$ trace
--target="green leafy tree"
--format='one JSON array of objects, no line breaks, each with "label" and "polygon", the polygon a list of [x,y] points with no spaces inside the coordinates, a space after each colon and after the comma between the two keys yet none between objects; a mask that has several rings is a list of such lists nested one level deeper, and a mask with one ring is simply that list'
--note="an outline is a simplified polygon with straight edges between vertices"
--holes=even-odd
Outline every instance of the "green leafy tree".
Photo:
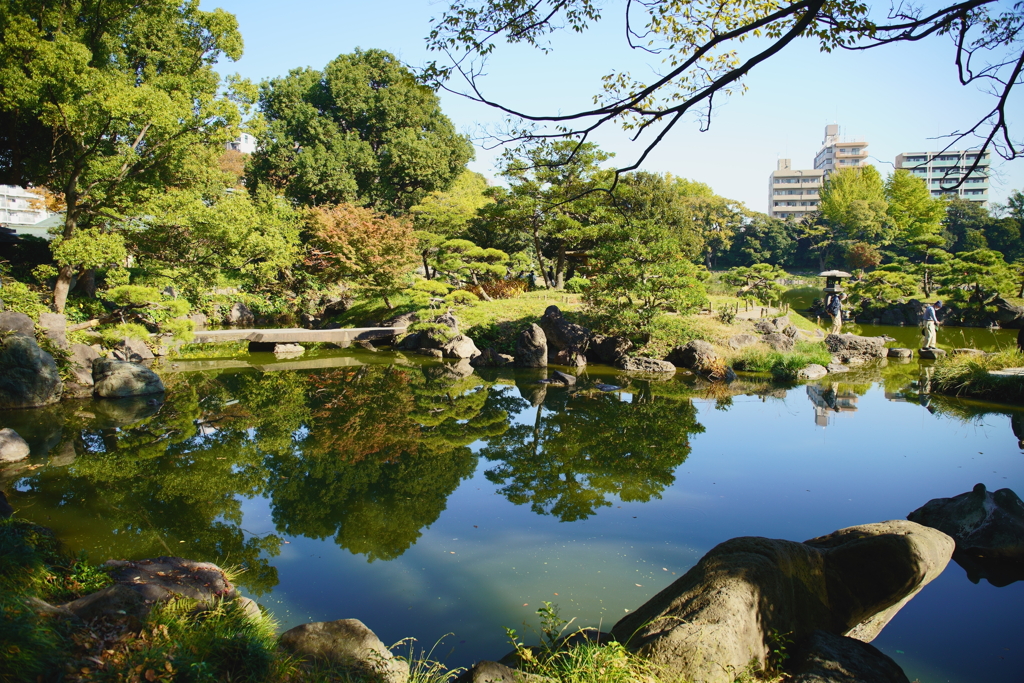
[{"label": "green leafy tree", "polygon": [[888,206],[887,214],[894,231],[895,242],[905,245],[941,233],[941,220],[945,215],[944,200],[933,198],[924,179],[916,176],[906,169],[897,169],[886,179],[884,193]]},{"label": "green leafy tree", "polygon": [[980,310],[996,295],[1008,293],[1014,289],[1014,279],[1010,269],[999,252],[987,249],[980,249],[975,251],[958,253],[944,264],[943,273],[938,279],[941,286],[941,292],[955,300],[974,305]]},{"label": "green leafy tree", "polygon": [[349,204],[341,204],[331,207],[317,207],[309,211],[309,225],[312,243],[316,250],[314,267],[325,276],[351,281],[355,287],[369,293],[381,296],[388,308],[393,308],[389,297],[407,286],[417,257],[417,243],[408,221]]},{"label": "green leafy tree", "polygon": [[678,196],[660,175],[640,172],[624,178],[617,193],[619,222],[606,227],[597,246],[592,250],[591,269],[593,276],[583,298],[587,307],[613,327],[648,339],[654,318],[666,309],[689,314],[707,301],[702,279],[704,272],[691,261],[697,243],[689,215],[680,209]]},{"label": "green leafy tree", "polygon": [[727,258],[729,264],[735,266],[747,266],[759,263],[767,263],[783,267],[792,263],[796,251],[799,228],[795,222],[788,222],[757,212],[749,212],[746,221],[737,231]]},{"label": "green leafy tree", "polygon": [[742,297],[753,296],[763,305],[776,305],[781,299],[784,289],[776,280],[788,277],[787,273],[779,267],[764,263],[759,263],[749,267],[743,266],[731,269],[722,275],[722,279],[728,283],[738,287],[737,296]]},{"label": "green leafy tree", "polygon": [[208,194],[195,190],[171,190],[152,199],[134,220],[128,222],[125,233],[138,266],[155,280],[171,283],[194,301],[218,284],[226,281],[244,285],[247,291],[266,290],[285,278],[299,260],[301,215],[285,200],[260,190],[254,198],[243,192],[216,192]]},{"label": "green leafy tree", "polygon": [[481,174],[464,170],[449,191],[434,191],[429,194],[418,204],[410,209],[424,269],[424,275],[429,279],[433,277],[428,260],[446,240],[464,237],[470,223],[482,208],[492,201],[487,192],[487,181]]},{"label": "green leafy tree", "polygon": [[483,281],[503,278],[507,272],[508,254],[496,249],[484,249],[467,240],[454,239],[445,241],[439,246],[433,259],[434,271],[444,273],[457,284],[463,283],[478,285]]},{"label": "green leafy tree", "polygon": [[992,220],[987,210],[977,203],[955,196],[946,201],[946,213],[942,220],[943,234],[946,240],[946,247],[950,252],[957,253],[986,247],[985,233]]},{"label": "green leafy tree", "polygon": [[867,301],[882,303],[894,303],[901,302],[917,293],[917,280],[914,275],[896,270],[877,269],[868,274],[852,285],[850,297],[851,303],[855,304]]},{"label": "green leafy tree", "polygon": [[[201,12],[197,3],[160,0],[140,4],[121,1],[65,0],[54,3],[33,0],[5,4],[0,24],[0,176],[5,183],[44,186],[62,195],[66,208],[61,240],[71,244],[80,228],[97,228],[130,214],[140,200],[169,186],[186,186],[195,180],[196,169],[216,157],[218,145],[228,140],[240,119],[238,97],[219,96],[220,80],[212,66],[221,55],[237,60],[243,45],[234,16],[220,10]],[[67,263],[61,265],[54,292],[54,308],[63,312],[73,274],[83,264]],[[235,91],[244,99],[244,87]]]},{"label": "green leafy tree", "polygon": [[442,112],[438,98],[431,89],[420,84],[395,56],[381,50],[358,50],[333,59],[323,70],[295,69],[287,76],[262,83],[259,104],[265,127],[257,133],[261,144],[250,161],[247,177],[255,188],[266,184],[303,205],[314,206],[342,203],[362,204],[395,215],[425,200],[430,192],[449,190],[472,157],[472,147]]},{"label": "green leafy tree", "polygon": [[508,194],[497,198],[495,209],[504,220],[512,222],[520,232],[528,236],[546,285],[550,288],[561,289],[567,276],[569,252],[584,251],[593,246],[606,219],[606,196],[600,189],[608,186],[609,174],[599,166],[612,156],[600,150],[595,144],[566,141],[548,142],[542,141],[518,153],[506,152],[500,174],[508,180],[511,189]]},{"label": "green leafy tree", "polygon": [[838,243],[867,242],[880,246],[891,243],[895,233],[888,217],[888,203],[885,197],[885,189],[880,175],[873,166],[843,168],[829,176],[821,190],[820,207],[822,217],[832,230]]}]

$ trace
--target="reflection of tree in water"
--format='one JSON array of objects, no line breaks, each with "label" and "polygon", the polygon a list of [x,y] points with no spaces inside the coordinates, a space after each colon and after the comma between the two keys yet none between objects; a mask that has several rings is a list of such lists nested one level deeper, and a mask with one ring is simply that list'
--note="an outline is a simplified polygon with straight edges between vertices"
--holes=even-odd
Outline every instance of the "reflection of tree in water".
[{"label": "reflection of tree in water", "polygon": [[318,538],[334,537],[338,545],[372,560],[397,558],[417,540],[423,527],[434,523],[446,506],[447,497],[474,471],[475,457],[467,445],[478,439],[503,433],[507,426],[507,413],[487,406],[488,387],[475,377],[460,377],[458,373],[438,371],[430,365],[422,371],[394,366],[365,366],[309,376],[311,411],[306,434],[293,451],[275,453],[269,460],[270,486],[276,526],[283,532]]},{"label": "reflection of tree in water", "polygon": [[265,480],[260,453],[244,430],[202,428],[206,421],[198,395],[217,396],[216,387],[200,376],[173,382],[165,402],[156,412],[143,401],[102,401],[86,406],[96,411],[92,420],[82,411],[67,418],[64,427],[65,439],[71,439],[78,457],[65,468],[45,468],[20,479],[19,486],[33,502],[26,514],[34,521],[56,527],[59,535],[65,526],[76,542],[107,557],[137,557],[186,554],[193,558],[247,567],[239,582],[257,595],[277,584],[276,570],[260,555],[276,555],[279,541],[275,536],[247,538],[241,527],[241,498],[260,494]]},{"label": "reflection of tree in water", "polygon": [[536,513],[554,515],[562,521],[573,521],[590,517],[599,507],[610,506],[609,496],[614,495],[624,501],[646,501],[660,496],[662,491],[674,481],[674,469],[684,461],[690,452],[689,435],[703,432],[703,428],[696,420],[696,410],[690,399],[658,396],[649,383],[639,382],[632,402],[623,401],[619,396],[605,393],[568,392],[563,389],[549,388],[542,404],[537,406],[532,424],[514,425],[501,435],[490,439],[480,453],[497,465],[485,473],[489,480],[502,486],[500,492],[515,504],[529,504]]}]

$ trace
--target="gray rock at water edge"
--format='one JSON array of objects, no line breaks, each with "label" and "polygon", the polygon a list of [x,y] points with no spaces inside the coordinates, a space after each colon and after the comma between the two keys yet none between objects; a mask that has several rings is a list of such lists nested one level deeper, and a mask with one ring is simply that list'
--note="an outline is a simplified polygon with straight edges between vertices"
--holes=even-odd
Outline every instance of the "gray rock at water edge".
[{"label": "gray rock at water edge", "polygon": [[630,374],[657,376],[661,378],[668,378],[675,374],[676,370],[676,366],[670,362],[651,358],[625,356],[616,365],[616,367]]},{"label": "gray rock at water edge", "polygon": [[847,373],[851,370],[849,367],[837,361],[832,361],[826,368],[829,374],[838,374]]},{"label": "gray rock at water edge", "polygon": [[0,341],[0,409],[10,409],[33,408],[55,403],[60,400],[63,392],[63,383],[60,378],[58,369],[52,356],[41,349],[33,337],[23,335],[19,333],[10,335]]},{"label": "gray rock at water edge", "polygon": [[17,462],[28,458],[30,453],[30,448],[27,442],[14,430],[10,428],[2,428],[0,431],[0,462]]},{"label": "gray rock at water edge", "polygon": [[585,367],[587,363],[585,355],[575,350],[565,349],[558,350],[553,353],[549,346],[549,364],[559,365],[574,368],[581,369]]},{"label": "gray rock at water edge", "polygon": [[297,655],[327,662],[344,667],[349,667],[358,674],[382,679],[384,683],[406,683],[409,675],[409,664],[397,659],[378,637],[360,621],[355,619],[345,619],[329,622],[315,622],[294,627],[281,635],[280,646]]},{"label": "gray rock at water edge", "polygon": [[933,499],[908,515],[908,519],[917,523],[940,530],[954,539],[958,551],[980,556],[1024,559],[1024,503],[1009,487],[989,493],[983,483],[978,483],[972,491],[950,498]]},{"label": "gray rock at water edge", "polygon": [[453,683],[539,683],[550,682],[553,680],[534,674],[530,674],[507,666],[501,663],[492,661],[482,661],[476,663],[457,677]]},{"label": "gray rock at water edge", "polygon": [[826,346],[831,354],[843,363],[862,362],[886,357],[888,350],[885,346],[886,340],[881,337],[866,337],[850,334],[828,334],[825,339]]},{"label": "gray rock at water edge", "polygon": [[664,677],[713,683],[729,683],[754,660],[764,666],[774,633],[787,633],[797,645],[807,640],[816,629],[869,642],[907,601],[944,569],[954,549],[954,541],[940,531],[900,520],[847,528],[803,543],[752,537],[730,539],[711,550],[686,574],[616,624],[611,633],[663,670]]},{"label": "gray rock at water edge", "polygon": [[591,362],[613,365],[633,348],[633,344],[629,339],[619,336],[613,336],[593,335],[586,352],[586,359]]},{"label": "gray rock at water edge", "polygon": [[947,353],[946,351],[938,348],[930,349],[923,348],[918,351],[918,355],[920,359],[929,360],[937,360],[946,357]]},{"label": "gray rock at water edge", "polygon": [[468,359],[460,359],[453,362],[444,362],[422,366],[421,370],[425,377],[431,381],[454,382],[470,376],[475,372]]},{"label": "gray rock at water edge", "polygon": [[990,302],[996,309],[996,319],[1002,329],[1024,329],[1024,307],[1011,304],[1001,297],[997,297]]},{"label": "gray rock at water edge", "polygon": [[420,348],[415,351],[420,355],[422,355],[430,357],[439,359],[443,358],[443,353],[440,349],[426,348]]},{"label": "gray rock at water edge", "polygon": [[832,634],[818,629],[794,652],[786,667],[792,677],[786,679],[787,683],[909,683],[908,678],[896,662],[873,646],[859,640]]},{"label": "gray rock at water edge", "polygon": [[194,328],[197,330],[204,329],[208,325],[209,319],[205,314],[201,313],[197,313],[184,318],[187,320],[191,320],[194,324]]},{"label": "gray rock at water edge", "polygon": [[156,603],[167,601],[175,597],[186,597],[197,601],[202,605],[214,605],[218,600],[237,598],[237,592],[222,570],[215,565],[176,557],[161,557],[134,561],[121,561],[111,560],[105,563],[115,584],[61,606],[85,621],[100,617],[143,620]]},{"label": "gray rock at water edge", "polygon": [[577,381],[575,376],[559,371],[554,371],[551,376],[551,382],[562,384],[568,386],[575,386]]},{"label": "gray rock at water edge", "polygon": [[538,325],[534,323],[528,328],[522,331],[516,341],[515,362],[516,367],[534,368],[547,367],[548,363],[548,355],[547,340],[544,330]]},{"label": "gray rock at water edge", "polygon": [[454,335],[459,334],[459,323],[456,317],[451,312],[447,312],[434,318],[431,322],[443,325],[449,328]]},{"label": "gray rock at water edge", "polygon": [[414,332],[405,335],[396,343],[395,347],[396,349],[412,351],[419,349],[421,347],[422,339],[422,333]]},{"label": "gray rock at water edge", "polygon": [[710,343],[700,340],[692,340],[685,345],[676,347],[668,354],[666,360],[676,366],[690,369],[703,374],[717,369],[719,365],[719,358],[714,348]]},{"label": "gray rock at water edge", "polygon": [[276,357],[288,357],[292,358],[305,354],[305,349],[301,344],[295,343],[275,343],[274,345],[273,352]]},{"label": "gray rock at water edge", "polygon": [[908,359],[913,358],[913,352],[911,349],[903,348],[889,348],[887,351],[887,358]]},{"label": "gray rock at water edge", "polygon": [[510,355],[498,353],[494,348],[488,348],[481,352],[481,354],[470,359],[471,365],[476,368],[481,368],[504,367],[514,364],[514,357]]},{"label": "gray rock at water edge", "polygon": [[164,386],[158,375],[147,367],[134,363],[123,361],[107,359],[97,359],[93,364],[94,394],[99,397],[106,398],[117,398],[155,394],[164,392]]},{"label": "gray rock at water edge", "polygon": [[480,355],[480,351],[470,337],[461,334],[456,336],[444,345],[441,349],[443,357],[447,358],[462,359],[470,359]]},{"label": "gray rock at water edge", "polygon": [[826,376],[828,372],[827,368],[818,364],[811,364],[797,371],[797,380],[816,380]]},{"label": "gray rock at water edge", "polygon": [[0,333],[7,332],[12,332],[34,338],[35,332],[35,325],[31,318],[27,315],[22,313],[11,311],[2,311],[0,314]]},{"label": "gray rock at water edge", "polygon": [[8,501],[3,491],[0,491],[0,519],[6,519],[14,515],[14,510]]},{"label": "gray rock at water edge", "polygon": [[789,324],[782,330],[782,334],[794,339],[795,340],[799,335],[799,329],[793,325]]},{"label": "gray rock at water edge", "polygon": [[950,351],[950,355],[957,356],[962,355],[966,355],[978,357],[982,357],[988,354],[980,349],[968,348],[955,348]]},{"label": "gray rock at water edge", "polygon": [[117,360],[125,361],[133,363],[141,363],[153,360],[155,356],[144,341],[137,339],[126,339],[116,344],[112,352],[112,357]]},{"label": "gray rock at water edge", "polygon": [[795,339],[782,333],[772,333],[763,336],[761,341],[770,346],[773,350],[781,352],[787,352],[792,351],[795,345]]},{"label": "gray rock at water edge", "polygon": [[231,307],[225,317],[225,322],[230,325],[250,325],[254,323],[255,318],[252,312],[244,303],[236,302]]},{"label": "gray rock at water edge", "polygon": [[352,345],[363,350],[373,352],[377,352],[378,350],[370,341],[357,339],[352,342]]},{"label": "gray rock at water edge", "polygon": [[591,342],[592,335],[591,331],[575,323],[568,321],[557,306],[551,305],[545,311],[539,321],[539,325],[544,331],[549,349],[573,351],[582,356],[586,354]]},{"label": "gray rock at water edge", "polygon": [[728,346],[735,351],[758,342],[758,338],[749,334],[738,334],[730,338],[727,342]]},{"label": "gray rock at water edge", "polygon": [[44,312],[39,315],[39,326],[46,337],[58,348],[67,350],[69,347],[69,343],[67,337],[67,320],[64,314]]}]

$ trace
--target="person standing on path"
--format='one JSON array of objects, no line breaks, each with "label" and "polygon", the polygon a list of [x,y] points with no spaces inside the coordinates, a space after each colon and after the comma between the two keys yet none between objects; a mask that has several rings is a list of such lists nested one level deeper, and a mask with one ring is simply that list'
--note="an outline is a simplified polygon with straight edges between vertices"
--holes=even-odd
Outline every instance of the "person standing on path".
[{"label": "person standing on path", "polygon": [[826,311],[832,319],[832,325],[830,333],[838,335],[841,334],[842,324],[842,301],[840,293],[833,293],[829,299],[826,307]]},{"label": "person standing on path", "polygon": [[927,305],[924,312],[924,334],[925,340],[922,349],[935,349],[937,342],[936,336],[937,326],[939,322],[937,318],[936,310],[942,308],[942,301],[937,301],[932,305]]}]

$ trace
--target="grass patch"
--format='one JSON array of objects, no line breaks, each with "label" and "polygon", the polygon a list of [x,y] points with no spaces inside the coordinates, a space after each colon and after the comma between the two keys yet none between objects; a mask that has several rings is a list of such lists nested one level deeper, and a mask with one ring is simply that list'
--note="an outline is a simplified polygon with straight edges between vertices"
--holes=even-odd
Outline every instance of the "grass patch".
[{"label": "grass patch", "polygon": [[797,341],[793,351],[789,352],[776,351],[762,345],[746,346],[733,361],[734,369],[747,372],[770,373],[776,380],[795,380],[799,370],[812,364],[826,366],[833,360],[823,342]]},{"label": "grass patch", "polygon": [[997,377],[990,375],[988,371],[1016,367],[1024,367],[1024,353],[1016,349],[1009,349],[993,354],[978,356],[965,354],[946,357],[935,363],[932,386],[935,391],[951,395],[981,397],[1007,402],[1024,403],[1024,377]]},{"label": "grass patch", "polygon": [[683,316],[672,314],[665,314],[654,319],[650,340],[635,352],[635,355],[656,358],[665,358],[672,349],[694,340],[706,341],[713,344],[722,344],[735,333],[734,329],[712,316]]}]

